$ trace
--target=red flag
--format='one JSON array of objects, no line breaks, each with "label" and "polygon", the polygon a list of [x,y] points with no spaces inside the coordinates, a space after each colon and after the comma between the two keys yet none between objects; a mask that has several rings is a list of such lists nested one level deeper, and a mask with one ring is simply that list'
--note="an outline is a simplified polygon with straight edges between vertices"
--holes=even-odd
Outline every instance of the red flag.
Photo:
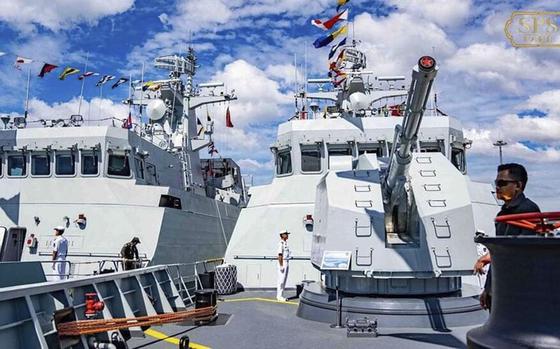
[{"label": "red flag", "polygon": [[232,128],[235,126],[232,124],[230,110],[228,105],[226,112],[226,127],[231,128]]},{"label": "red flag", "polygon": [[131,129],[133,125],[132,124],[132,119],[130,111],[128,117],[123,123],[122,128]]},{"label": "red flag", "polygon": [[397,104],[398,105],[391,105],[389,106],[389,110],[391,114],[391,116],[403,116],[404,114],[402,110],[401,109],[401,105]]},{"label": "red flag", "polygon": [[38,76],[42,78],[48,73],[57,68],[58,66],[46,63],[45,63],[42,68]]}]

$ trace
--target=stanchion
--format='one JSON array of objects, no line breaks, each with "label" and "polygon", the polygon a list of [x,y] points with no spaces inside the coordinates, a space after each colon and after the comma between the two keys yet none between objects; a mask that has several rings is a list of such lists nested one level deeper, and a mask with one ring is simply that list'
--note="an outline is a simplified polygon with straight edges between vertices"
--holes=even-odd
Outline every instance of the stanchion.
[{"label": "stanchion", "polygon": [[336,323],[330,325],[331,328],[335,328],[339,329],[341,328],[345,328],[345,325],[342,324],[342,298],[340,297],[339,290],[339,278],[337,274],[336,279],[336,286],[335,290],[336,298],[336,307],[337,307],[336,311],[336,315],[337,319],[336,318]]}]

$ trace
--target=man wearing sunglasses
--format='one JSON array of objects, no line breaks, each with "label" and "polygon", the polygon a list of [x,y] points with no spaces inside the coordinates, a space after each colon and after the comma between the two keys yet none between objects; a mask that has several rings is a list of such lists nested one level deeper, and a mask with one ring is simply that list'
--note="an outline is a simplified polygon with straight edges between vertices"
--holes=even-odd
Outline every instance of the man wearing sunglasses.
[{"label": "man wearing sunglasses", "polygon": [[[526,170],[522,165],[516,163],[500,164],[497,170],[497,176],[495,181],[496,193],[497,198],[505,202],[497,216],[534,212],[540,212],[540,208],[523,194],[528,178]],[[524,229],[500,222],[495,223],[496,232],[496,236],[537,235],[534,231]],[[491,271],[489,268],[483,292],[480,296],[480,304],[485,309],[491,310]],[[484,274],[483,267],[491,262],[491,255],[488,253],[479,258],[474,267],[475,273]]]}]

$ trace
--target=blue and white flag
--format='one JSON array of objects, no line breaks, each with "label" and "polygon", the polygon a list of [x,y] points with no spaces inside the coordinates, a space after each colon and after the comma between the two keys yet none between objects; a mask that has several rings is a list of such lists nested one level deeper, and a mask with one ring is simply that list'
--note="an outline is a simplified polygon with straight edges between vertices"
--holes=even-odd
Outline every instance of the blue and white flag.
[{"label": "blue and white flag", "polygon": [[342,46],[346,45],[346,43],[347,37],[344,37],[340,42],[333,46],[331,48],[328,58],[329,60],[335,55],[337,50]]}]

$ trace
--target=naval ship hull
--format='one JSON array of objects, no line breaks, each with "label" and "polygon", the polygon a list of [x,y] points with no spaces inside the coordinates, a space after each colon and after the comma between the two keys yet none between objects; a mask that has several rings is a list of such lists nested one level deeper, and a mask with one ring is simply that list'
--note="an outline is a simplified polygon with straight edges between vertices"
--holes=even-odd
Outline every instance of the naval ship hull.
[{"label": "naval ship hull", "polygon": [[[49,261],[52,254],[53,226],[66,226],[65,236],[69,242],[68,260],[71,264],[71,273],[75,275],[89,274],[98,269],[98,264],[92,262],[103,259],[118,259],[122,245],[137,235],[141,241],[139,248],[140,256],[149,260],[150,264],[189,263],[223,256],[240,211],[238,207],[190,192],[177,192],[166,187],[148,186],[139,186],[132,183],[123,183],[111,179],[100,178],[88,189],[77,179],[61,183],[55,180],[42,179],[22,181],[16,180],[0,187],[2,194],[0,206],[0,220],[10,233],[4,233],[5,246],[13,245],[14,251],[4,250],[3,259],[30,261]],[[158,206],[161,196],[170,194],[181,199],[181,209]],[[81,215],[86,218],[86,224],[80,225],[73,221]],[[52,274],[50,263],[44,263],[45,274]],[[37,239],[35,245],[26,243],[33,238]],[[108,263],[107,268],[115,267]]]}]

